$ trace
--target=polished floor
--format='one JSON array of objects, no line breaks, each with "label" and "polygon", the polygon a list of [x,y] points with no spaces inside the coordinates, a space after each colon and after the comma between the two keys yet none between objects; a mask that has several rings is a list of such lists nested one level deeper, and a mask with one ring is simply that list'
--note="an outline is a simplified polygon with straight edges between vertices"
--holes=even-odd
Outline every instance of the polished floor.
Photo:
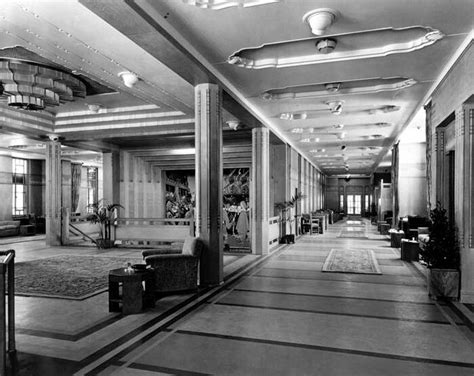
[{"label": "polished floor", "polygon": [[[267,257],[237,256],[227,260],[226,281],[222,286],[202,291],[199,295],[181,295],[160,300],[156,308],[137,315],[124,316],[107,312],[107,293],[79,302],[17,296],[17,333],[20,375],[256,375],[474,375],[474,335],[471,327],[456,314],[454,305],[429,300],[421,267],[400,260],[399,249],[390,248],[387,237],[376,234],[375,227],[364,221],[365,233],[350,234],[355,222],[339,222],[330,226],[325,234],[303,235],[294,244],[280,247]],[[337,248],[370,249],[374,252],[382,274],[323,273],[321,269],[330,250]],[[78,252],[72,248],[38,249],[31,243],[16,243],[20,260],[44,257],[61,252]],[[129,250],[114,251],[126,255]],[[80,252],[97,252],[91,248]]]}]

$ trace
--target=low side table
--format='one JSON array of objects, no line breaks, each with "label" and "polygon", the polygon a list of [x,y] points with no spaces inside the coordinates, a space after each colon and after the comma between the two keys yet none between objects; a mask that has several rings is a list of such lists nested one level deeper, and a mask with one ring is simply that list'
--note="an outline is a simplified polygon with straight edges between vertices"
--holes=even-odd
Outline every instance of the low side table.
[{"label": "low side table", "polygon": [[121,312],[127,314],[139,313],[147,306],[154,306],[153,292],[154,288],[153,277],[153,270],[149,269],[142,271],[128,271],[127,268],[120,268],[109,271],[109,312]]},{"label": "low side table", "polygon": [[388,232],[390,228],[390,224],[386,223],[381,223],[380,226],[380,234],[383,235],[388,235]]},{"label": "low side table", "polygon": [[391,243],[391,247],[396,248],[400,248],[401,246],[401,240],[402,240],[404,236],[404,232],[402,231],[392,230],[391,232],[389,229]]},{"label": "low side table", "polygon": [[37,234],[36,233],[36,229],[34,225],[20,225],[20,235],[28,236]]},{"label": "low side table", "polygon": [[401,259],[405,261],[418,261],[419,259],[419,246],[418,241],[410,240],[406,239],[402,239],[401,242]]}]

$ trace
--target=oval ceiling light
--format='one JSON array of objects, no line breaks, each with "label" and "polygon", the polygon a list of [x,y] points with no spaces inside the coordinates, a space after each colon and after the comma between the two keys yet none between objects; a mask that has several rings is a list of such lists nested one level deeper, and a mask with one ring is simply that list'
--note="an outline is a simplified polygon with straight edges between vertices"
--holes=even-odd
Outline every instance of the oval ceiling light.
[{"label": "oval ceiling light", "polygon": [[313,34],[318,35],[323,35],[327,28],[331,26],[339,15],[339,12],[330,8],[318,8],[308,12],[304,15],[302,20],[309,25]]}]

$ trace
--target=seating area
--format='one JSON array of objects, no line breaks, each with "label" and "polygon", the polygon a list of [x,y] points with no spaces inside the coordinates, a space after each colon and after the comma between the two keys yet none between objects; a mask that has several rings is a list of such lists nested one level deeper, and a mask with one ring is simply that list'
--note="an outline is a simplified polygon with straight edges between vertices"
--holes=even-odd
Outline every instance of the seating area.
[{"label": "seating area", "polygon": [[202,244],[201,239],[189,236],[185,239],[180,249],[176,244],[153,249],[149,249],[142,251],[142,255],[146,264],[153,269],[155,286],[155,293],[157,297],[168,293],[190,291],[197,290],[198,286],[198,271],[202,248]]},{"label": "seating area", "polygon": [[12,236],[19,235],[20,231],[20,221],[0,221],[0,237]]}]

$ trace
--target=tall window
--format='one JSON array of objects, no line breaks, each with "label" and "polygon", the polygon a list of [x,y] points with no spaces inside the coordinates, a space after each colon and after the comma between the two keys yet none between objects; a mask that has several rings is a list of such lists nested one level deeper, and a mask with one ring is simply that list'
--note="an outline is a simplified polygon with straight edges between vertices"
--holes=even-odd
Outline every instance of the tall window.
[{"label": "tall window", "polygon": [[27,202],[26,198],[27,190],[26,182],[27,166],[27,161],[23,159],[12,158],[12,215],[23,215],[27,213]]},{"label": "tall window", "polygon": [[370,196],[366,194],[365,197],[365,212],[368,213],[369,213],[370,209]]},{"label": "tall window", "polygon": [[90,205],[97,203],[98,199],[98,168],[96,167],[87,167],[87,211],[92,213],[93,209]]},{"label": "tall window", "polygon": [[361,214],[361,195],[347,195],[347,213],[350,214],[357,214],[355,215]]},{"label": "tall window", "polygon": [[339,196],[339,207],[342,212],[344,209],[344,196],[345,195],[341,194]]}]

